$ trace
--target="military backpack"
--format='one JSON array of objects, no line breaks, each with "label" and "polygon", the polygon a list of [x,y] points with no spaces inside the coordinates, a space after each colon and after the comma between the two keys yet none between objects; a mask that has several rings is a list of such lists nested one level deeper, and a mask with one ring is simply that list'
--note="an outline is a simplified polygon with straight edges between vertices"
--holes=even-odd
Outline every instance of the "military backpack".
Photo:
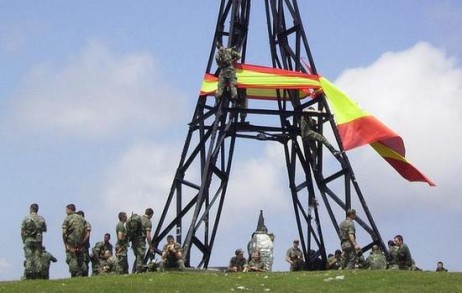
[{"label": "military backpack", "polygon": [[142,217],[137,214],[132,214],[128,220],[127,218],[126,227],[127,238],[129,242],[130,241],[138,239],[142,237],[142,225],[141,218]]}]

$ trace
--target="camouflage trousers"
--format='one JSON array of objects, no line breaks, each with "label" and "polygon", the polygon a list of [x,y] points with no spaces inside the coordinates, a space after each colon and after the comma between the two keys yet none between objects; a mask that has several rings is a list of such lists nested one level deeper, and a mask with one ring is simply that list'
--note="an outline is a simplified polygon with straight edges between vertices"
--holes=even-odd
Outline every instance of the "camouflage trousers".
[{"label": "camouflage trousers", "polygon": [[118,266],[121,271],[121,274],[128,274],[128,262],[127,249],[126,247],[122,248],[120,248],[116,247],[116,252],[115,256],[117,257],[118,261]]},{"label": "camouflage trousers", "polygon": [[132,273],[139,273],[143,272],[143,264],[146,253],[146,243],[144,239],[140,239],[142,240],[137,240],[132,242],[132,247],[134,254],[135,259],[134,262],[132,269]]},{"label": "camouflage trousers", "polygon": [[347,269],[354,269],[356,265],[357,261],[357,254],[355,248],[351,245],[350,241],[343,241],[341,245],[343,251],[344,263],[344,268]]},{"label": "camouflage trousers", "polygon": [[85,276],[85,273],[88,272],[87,266],[85,260],[85,250],[80,250],[66,251],[66,263],[68,264],[69,268],[69,272],[71,273],[71,277]]},{"label": "camouflage trousers", "polygon": [[89,276],[89,264],[91,261],[90,253],[89,252],[89,247],[85,248],[84,254],[85,270],[83,274],[83,276]]},{"label": "camouflage trousers", "polygon": [[290,271],[300,271],[304,270],[305,262],[304,263],[303,259],[295,259],[291,265],[290,266]]},{"label": "camouflage trousers", "polygon": [[228,88],[230,92],[232,101],[237,99],[237,89],[236,85],[237,83],[235,75],[231,73],[220,73],[215,97],[218,101],[221,97],[225,89]]},{"label": "camouflage trousers", "polygon": [[179,259],[175,261],[171,261],[165,260],[161,261],[158,266],[158,270],[162,272],[167,268],[167,269],[171,268],[181,270],[179,271],[183,271],[185,268],[184,261],[183,259]]},{"label": "camouflage trousers", "polygon": [[37,279],[42,277],[42,264],[41,260],[42,248],[42,243],[38,242],[29,242],[25,241],[24,252],[25,258],[24,265],[25,269],[24,276],[27,279]]},{"label": "camouflage trousers", "polygon": [[[337,151],[324,136],[319,133],[309,129],[304,129],[302,135],[303,140],[309,141],[314,140],[320,142],[326,146],[329,150],[330,152],[334,154],[338,152]],[[317,150],[311,150],[314,152]]]}]

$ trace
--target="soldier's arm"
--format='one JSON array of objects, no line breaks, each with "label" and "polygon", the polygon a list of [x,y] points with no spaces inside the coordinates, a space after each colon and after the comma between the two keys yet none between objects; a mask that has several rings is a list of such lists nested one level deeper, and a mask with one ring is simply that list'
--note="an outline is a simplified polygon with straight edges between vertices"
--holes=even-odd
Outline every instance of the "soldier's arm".
[{"label": "soldier's arm", "polygon": [[63,241],[66,251],[69,249],[67,242],[67,227],[66,229],[63,225],[62,232],[62,237]]},{"label": "soldier's arm", "polygon": [[86,221],[85,224],[86,232],[84,237],[83,242],[86,243],[90,237],[90,235],[92,228],[90,223]]},{"label": "soldier's arm", "polygon": [[42,232],[47,232],[47,227],[46,222],[44,218],[42,218],[43,222],[42,228]]}]

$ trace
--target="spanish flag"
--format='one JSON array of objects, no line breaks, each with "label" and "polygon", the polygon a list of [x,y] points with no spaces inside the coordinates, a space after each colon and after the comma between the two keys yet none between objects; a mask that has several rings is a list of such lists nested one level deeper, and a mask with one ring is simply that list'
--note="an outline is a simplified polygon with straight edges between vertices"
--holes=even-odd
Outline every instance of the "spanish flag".
[{"label": "spanish flag", "polygon": [[335,118],[337,126],[342,142],[343,148],[349,150],[366,144],[370,144],[401,176],[410,181],[417,181],[426,182],[431,186],[435,186],[434,182],[427,177],[412,165],[405,157],[405,147],[402,138],[389,128],[369,113],[364,110],[357,104],[326,79],[320,76],[319,80],[328,102]]},{"label": "spanish flag", "polygon": [[[278,98],[284,98],[284,90],[298,90],[299,98],[313,97],[313,92],[323,90],[334,116],[344,150],[348,150],[369,144],[400,174],[407,180],[427,182],[431,186],[435,186],[434,183],[405,159],[405,146],[401,137],[369,113],[364,110],[325,78],[315,75],[287,70],[248,64],[236,64],[237,88],[246,88],[247,98],[254,99],[274,100]],[[206,73],[201,88],[200,96],[214,95],[217,88],[218,77]]]},{"label": "spanish flag", "polygon": [[[280,95],[282,90],[298,90],[300,99],[310,96],[313,89],[319,89],[321,86],[319,82],[319,76],[305,73],[275,68],[246,64],[236,64],[235,66],[237,81],[237,87],[247,89],[246,92],[248,98],[252,99],[273,100],[278,98],[278,90]],[[205,74],[200,93],[200,96],[215,95],[219,78],[209,73]]]}]

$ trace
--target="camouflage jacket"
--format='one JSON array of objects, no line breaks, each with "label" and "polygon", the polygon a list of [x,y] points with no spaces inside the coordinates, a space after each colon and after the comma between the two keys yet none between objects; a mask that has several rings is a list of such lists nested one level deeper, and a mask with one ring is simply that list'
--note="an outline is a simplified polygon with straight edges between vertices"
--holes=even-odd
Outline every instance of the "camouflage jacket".
[{"label": "camouflage jacket", "polygon": [[242,272],[248,266],[247,261],[244,257],[239,258],[235,256],[233,256],[230,261],[229,266],[229,268],[236,267],[238,272]]},{"label": "camouflage jacket", "polygon": [[303,253],[300,248],[291,247],[287,250],[286,254],[286,258],[287,257],[291,260],[303,259]]},{"label": "camouflage jacket", "polygon": [[112,252],[113,252],[113,246],[112,244],[108,242],[101,241],[96,243],[92,250],[92,252],[94,256],[94,258],[100,259],[104,258],[105,251],[108,250]]},{"label": "camouflage jacket", "polygon": [[[177,261],[177,259],[175,253],[174,253],[168,249],[169,245],[170,244],[165,244],[162,251],[162,257],[165,254],[164,262],[165,261],[169,263],[176,263]],[[173,245],[174,245],[174,250],[178,252],[182,252],[182,248],[180,244],[175,242]]]},{"label": "camouflage jacket", "polygon": [[379,252],[377,253],[371,253],[368,257],[366,261],[367,263],[367,267],[372,270],[375,270],[386,269],[386,265],[387,265],[385,256],[383,253]]},{"label": "camouflage jacket", "polygon": [[350,241],[349,240],[349,235],[351,234],[355,235],[355,226],[353,220],[352,220],[348,218],[346,220],[341,223],[339,228],[340,238],[342,242]]},{"label": "camouflage jacket", "polygon": [[32,212],[24,218],[21,224],[21,236],[24,244],[26,241],[31,242],[42,242],[43,238],[43,233],[47,231],[46,223],[44,218],[36,213]]},{"label": "camouflage jacket", "polygon": [[84,247],[84,239],[87,232],[87,225],[85,219],[79,215],[75,213],[70,213],[65,219],[62,225],[63,234],[63,238],[66,244],[73,248]]}]

